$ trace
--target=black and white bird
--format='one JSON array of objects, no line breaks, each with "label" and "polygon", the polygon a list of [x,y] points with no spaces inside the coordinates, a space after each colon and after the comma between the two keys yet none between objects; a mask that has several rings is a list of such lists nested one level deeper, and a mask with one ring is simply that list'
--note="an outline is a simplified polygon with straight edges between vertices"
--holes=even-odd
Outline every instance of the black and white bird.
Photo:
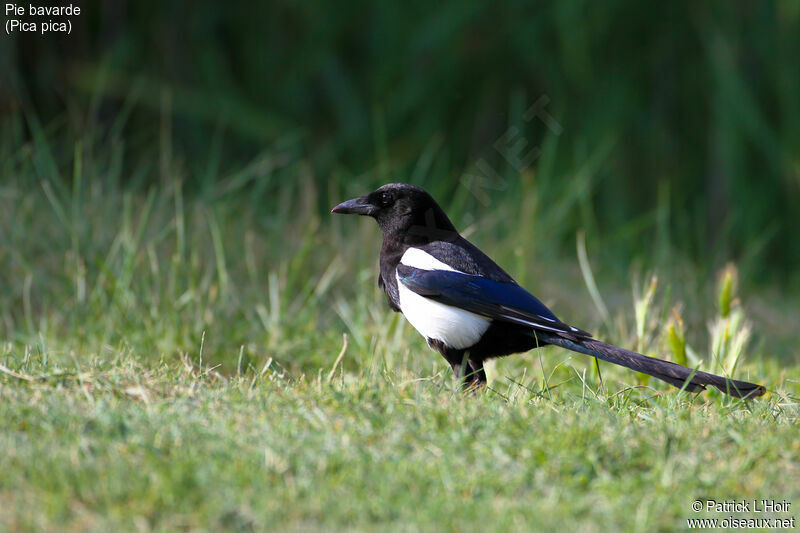
[{"label": "black and white bird", "polygon": [[485,384],[484,360],[548,345],[555,345],[641,372],[690,391],[701,391],[709,384],[735,397],[753,397],[765,393],[764,386],[725,378],[633,352],[596,340],[587,332],[562,322],[539,300],[516,283],[514,279],[479,249],[461,236],[444,212],[424,189],[408,184],[395,183],[385,185],[368,195],[341,203],[332,209],[332,213],[365,215],[375,219],[383,235],[378,285],[386,294],[389,306],[395,311],[400,311],[417,331],[425,337],[429,345],[441,353],[467,388]]}]

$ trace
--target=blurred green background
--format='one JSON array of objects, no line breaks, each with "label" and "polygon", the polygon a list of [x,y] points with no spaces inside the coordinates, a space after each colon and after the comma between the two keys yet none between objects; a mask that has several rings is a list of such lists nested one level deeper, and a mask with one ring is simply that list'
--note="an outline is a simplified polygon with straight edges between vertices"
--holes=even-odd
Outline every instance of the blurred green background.
[{"label": "blurred green background", "polygon": [[[154,355],[190,351],[208,331],[205,347],[231,369],[243,345],[311,370],[328,363],[344,329],[354,336],[363,354],[376,352],[369,335],[388,319],[374,280],[379,234],[371,223],[327,214],[332,205],[390,181],[411,181],[431,191],[466,235],[570,321],[618,342],[628,342],[629,288],[647,286],[646,271],[662,275],[663,324],[677,301],[694,344],[700,343],[720,270],[733,261],[767,352],[792,356],[800,255],[800,43],[800,3],[795,1],[681,2],[465,2],[439,6],[428,3],[313,2],[221,3],[202,0],[191,2],[85,2],[70,35],[17,34],[0,39],[0,177],[0,319],[10,337],[29,345],[45,338],[83,340],[85,350],[119,342]],[[587,256],[611,310],[624,316],[615,326],[592,303],[577,265],[576,236],[585,235]]]},{"label": "blurred green background", "polygon": [[[124,142],[121,180],[135,187],[178,174],[189,189],[201,192],[267,151],[275,156],[277,168],[301,159],[311,180],[320,187],[319,213],[342,198],[340,184],[354,194],[388,181],[413,181],[430,189],[470,222],[481,206],[500,208],[505,198],[518,199],[525,180],[536,182],[537,205],[557,204],[572,196],[547,241],[572,248],[577,229],[628,256],[649,251],[657,241],[702,263],[737,260],[749,277],[773,276],[796,287],[800,250],[795,236],[800,220],[800,5],[795,0],[644,3],[633,0],[603,2],[464,2],[441,6],[425,2],[300,2],[226,3],[202,0],[191,2],[85,2],[69,37],[2,37],[4,159],[12,158],[20,139],[31,140],[29,120],[38,120],[52,137],[95,134],[91,142]],[[166,127],[170,128],[170,154],[178,160],[177,169],[158,169],[158,149]],[[259,198],[259,209],[270,210],[278,184],[259,187],[255,178],[244,186]],[[538,119],[526,120],[525,110],[542,97],[557,129]],[[505,146],[529,158],[523,173],[501,153]]]}]

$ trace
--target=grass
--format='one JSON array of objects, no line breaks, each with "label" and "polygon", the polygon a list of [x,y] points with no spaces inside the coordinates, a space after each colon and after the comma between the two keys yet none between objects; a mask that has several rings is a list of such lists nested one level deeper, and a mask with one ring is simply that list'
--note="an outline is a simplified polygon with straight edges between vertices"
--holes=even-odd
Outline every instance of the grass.
[{"label": "grass", "polygon": [[449,376],[421,377],[415,373],[386,369],[372,376],[345,373],[332,380],[288,377],[275,370],[225,378],[197,365],[142,365],[124,356],[104,363],[3,385],[5,411],[0,436],[3,445],[0,522],[11,530],[306,530],[310,529],[417,530],[550,530],[557,526],[586,530],[682,530],[693,500],[709,498],[796,498],[797,494],[797,407],[778,398],[747,404],[631,390],[608,397],[573,384],[545,393],[534,388],[502,383],[500,393],[466,398],[453,391]]},{"label": "grass", "polygon": [[[164,159],[165,178],[155,186],[124,185],[117,153],[78,144],[66,156],[51,147],[44,132],[17,157],[5,160],[0,187],[0,328],[0,405],[0,529],[11,530],[425,530],[628,530],[684,528],[694,499],[787,499],[798,505],[798,362],[792,325],[799,312],[793,300],[769,287],[743,295],[733,265],[722,271],[716,284],[700,288],[696,269],[675,259],[669,274],[632,273],[633,302],[621,282],[601,273],[589,242],[579,238],[579,259],[547,252],[546,232],[534,240],[531,228],[556,223],[561,207],[535,206],[536,181],[522,181],[528,192],[520,203],[501,195],[503,209],[484,209],[481,225],[464,223],[463,196],[452,199],[460,227],[566,318],[612,342],[768,385],[769,394],[754,402],[742,402],[712,391],[695,397],[607,364],[596,369],[591,359],[550,348],[504,359],[490,367],[490,389],[472,397],[457,393],[446,365],[398,315],[390,313],[375,285],[376,228],[370,221],[323,216],[320,207],[353,191],[320,191],[304,175],[303,162],[278,164],[270,152],[200,192],[185,192],[175,162]],[[492,237],[508,231],[499,210],[526,218],[516,246]]]}]

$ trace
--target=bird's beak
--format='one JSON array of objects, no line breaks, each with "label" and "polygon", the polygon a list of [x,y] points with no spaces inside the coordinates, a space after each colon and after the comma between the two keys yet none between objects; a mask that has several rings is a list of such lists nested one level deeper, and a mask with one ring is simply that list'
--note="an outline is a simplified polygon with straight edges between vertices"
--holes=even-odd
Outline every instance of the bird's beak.
[{"label": "bird's beak", "polygon": [[334,207],[331,211],[331,213],[349,214],[368,215],[374,214],[375,206],[367,202],[366,198],[362,197],[346,201]]}]

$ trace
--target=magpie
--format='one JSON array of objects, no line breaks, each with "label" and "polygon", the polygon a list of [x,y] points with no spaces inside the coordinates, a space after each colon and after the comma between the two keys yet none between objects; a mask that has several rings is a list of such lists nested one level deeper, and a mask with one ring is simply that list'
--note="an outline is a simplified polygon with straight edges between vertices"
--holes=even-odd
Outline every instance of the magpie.
[{"label": "magpie", "polygon": [[553,345],[584,354],[646,374],[692,392],[704,390],[708,384],[734,397],[751,397],[763,395],[765,387],[755,384],[726,378],[647,356],[596,340],[587,332],[563,322],[537,298],[523,288],[505,271],[474,245],[462,237],[436,201],[423,188],[403,183],[390,183],[365,196],[346,201],[334,207],[332,213],[365,215],[375,219],[382,233],[378,286],[385,292],[389,307],[395,312],[399,311],[426,340],[429,346],[441,353],[466,388],[474,389],[485,385],[486,379],[483,363],[488,359],[528,351],[537,347]]}]

